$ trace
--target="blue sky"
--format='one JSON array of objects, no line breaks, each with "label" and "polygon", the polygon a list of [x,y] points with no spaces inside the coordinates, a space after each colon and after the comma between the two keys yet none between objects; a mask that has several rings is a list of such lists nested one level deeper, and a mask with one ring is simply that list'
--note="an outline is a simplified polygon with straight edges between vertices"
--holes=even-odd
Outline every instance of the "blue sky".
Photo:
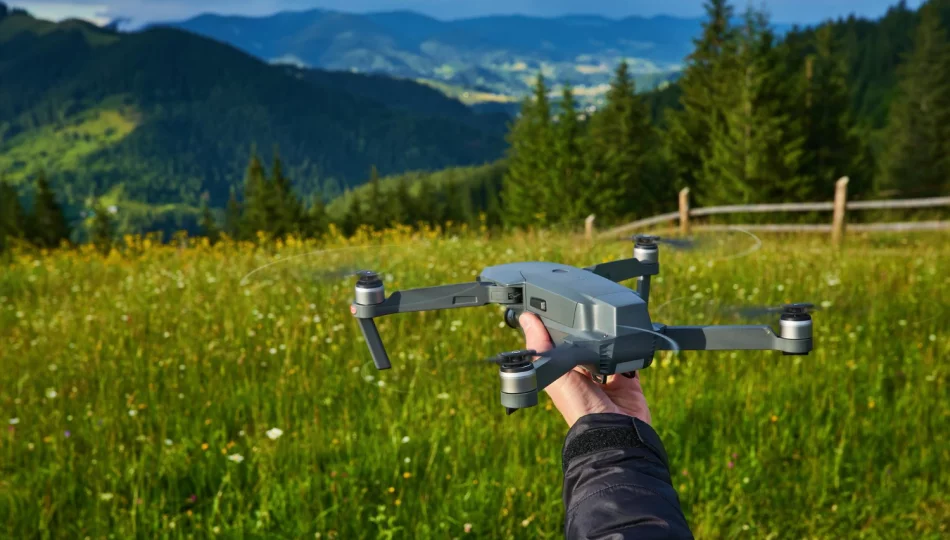
[{"label": "blue sky", "polygon": [[[268,14],[283,10],[322,8],[358,12],[409,9],[443,19],[510,13],[546,16],[569,14],[596,14],[612,17],[635,15],[650,16],[660,14],[684,16],[700,16],[702,12],[702,0],[526,0],[245,0],[241,3],[230,0],[5,0],[8,4],[24,7],[39,16],[57,20],[72,16],[101,21],[122,17],[130,18],[136,25],[156,21],[182,19],[205,12],[256,15]],[[831,17],[845,16],[851,13],[872,17],[881,15],[898,0],[754,0],[756,5],[765,5],[776,22],[812,23]],[[923,0],[908,0],[908,6],[917,7]],[[745,0],[737,0],[734,5],[745,6]]]}]

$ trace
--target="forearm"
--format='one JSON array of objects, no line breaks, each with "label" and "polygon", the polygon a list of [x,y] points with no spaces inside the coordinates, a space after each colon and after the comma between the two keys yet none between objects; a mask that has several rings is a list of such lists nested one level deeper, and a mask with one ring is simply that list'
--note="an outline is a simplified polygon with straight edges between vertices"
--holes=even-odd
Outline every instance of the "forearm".
[{"label": "forearm", "polygon": [[604,413],[584,416],[569,431],[563,451],[564,483],[564,501],[566,512],[566,536],[570,539],[628,538],[647,539],[669,539],[692,538],[670,478],[668,460],[660,439],[652,428],[642,421],[625,415]]}]

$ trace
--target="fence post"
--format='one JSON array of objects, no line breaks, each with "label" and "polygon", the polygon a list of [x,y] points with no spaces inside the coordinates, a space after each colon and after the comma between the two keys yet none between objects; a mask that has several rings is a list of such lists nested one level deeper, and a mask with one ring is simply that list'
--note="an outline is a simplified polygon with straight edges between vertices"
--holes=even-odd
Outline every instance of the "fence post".
[{"label": "fence post", "polygon": [[681,234],[685,235],[689,235],[690,231],[689,214],[689,188],[683,188],[679,193],[679,208],[680,230]]},{"label": "fence post", "polygon": [[849,181],[849,177],[843,177],[836,182],[833,213],[832,234],[832,243],[835,248],[840,247],[845,230],[847,197],[847,185]]},{"label": "fence post", "polygon": [[590,214],[585,220],[585,236],[588,241],[593,240],[595,229],[594,223],[596,218],[594,214]]}]

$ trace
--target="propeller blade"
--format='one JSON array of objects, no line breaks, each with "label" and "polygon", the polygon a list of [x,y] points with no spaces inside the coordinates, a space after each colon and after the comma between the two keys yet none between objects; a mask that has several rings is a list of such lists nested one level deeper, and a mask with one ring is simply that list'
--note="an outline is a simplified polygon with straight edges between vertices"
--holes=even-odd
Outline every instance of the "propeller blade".
[{"label": "propeller blade", "polygon": [[821,307],[811,303],[797,303],[793,304],[789,304],[773,306],[744,306],[727,308],[724,312],[738,317],[750,319],[788,312],[808,313],[816,311],[822,311]]}]

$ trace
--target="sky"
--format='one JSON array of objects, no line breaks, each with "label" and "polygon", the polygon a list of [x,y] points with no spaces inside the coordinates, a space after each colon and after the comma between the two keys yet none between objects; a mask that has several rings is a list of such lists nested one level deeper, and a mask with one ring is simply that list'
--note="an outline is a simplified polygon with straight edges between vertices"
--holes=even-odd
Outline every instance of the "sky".
[{"label": "sky", "polygon": [[[118,18],[128,18],[135,27],[150,22],[181,20],[206,12],[225,14],[264,15],[286,10],[320,8],[354,12],[412,10],[441,19],[448,19],[499,14],[521,14],[539,16],[555,16],[569,14],[595,14],[610,17],[668,15],[695,17],[703,15],[702,0],[538,0],[245,0],[241,3],[230,0],[4,0],[7,4],[25,8],[38,17],[56,20],[71,17],[83,18],[101,23]],[[755,5],[765,5],[775,22],[808,24],[853,13],[861,16],[878,17],[899,0],[754,0]],[[908,5],[917,8],[924,0],[907,0]],[[745,6],[745,0],[734,0],[734,5]]]}]

